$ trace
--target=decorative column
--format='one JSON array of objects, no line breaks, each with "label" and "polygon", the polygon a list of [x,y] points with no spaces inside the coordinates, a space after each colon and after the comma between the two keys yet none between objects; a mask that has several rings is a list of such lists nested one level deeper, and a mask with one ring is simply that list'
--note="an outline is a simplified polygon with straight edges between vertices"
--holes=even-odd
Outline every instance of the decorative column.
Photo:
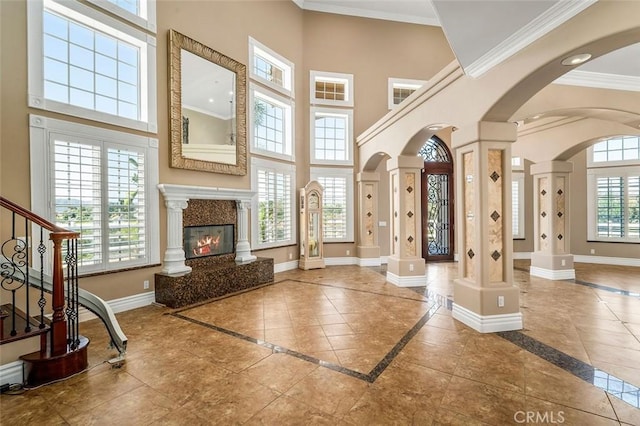
[{"label": "decorative column", "polygon": [[378,173],[370,172],[357,173],[358,190],[359,220],[358,239],[357,254],[360,266],[380,266],[380,256],[378,218],[379,194],[378,189],[380,177]]},{"label": "decorative column", "polygon": [[176,199],[168,199],[164,201],[167,208],[167,230],[178,230],[178,232],[167,232],[167,248],[165,252],[164,261],[162,272],[171,275],[183,275],[192,271],[192,267],[185,265],[185,253],[183,247],[182,235],[183,223],[183,211],[188,205],[187,199],[178,200]]},{"label": "decorative column", "polygon": [[421,195],[420,186],[422,169],[424,165],[423,158],[418,156],[400,156],[387,160],[387,168],[390,177],[391,237],[391,253],[388,259],[387,276],[387,281],[399,286],[413,286],[426,285],[425,264],[421,251]]},{"label": "decorative column", "polygon": [[238,236],[236,250],[236,256],[235,261],[243,263],[250,262],[257,259],[257,256],[251,254],[251,247],[248,238],[249,218],[248,209],[250,206],[250,202],[246,201],[236,200],[237,212],[237,218]]},{"label": "decorative column", "polygon": [[570,252],[569,223],[569,182],[573,167],[572,163],[561,161],[550,161],[531,165],[530,172],[534,179],[534,252],[531,257],[530,275],[536,276],[553,280],[575,279],[575,271],[573,263],[573,256]]},{"label": "decorative column", "polygon": [[511,194],[511,143],[517,139],[516,125],[512,123],[480,122],[455,131],[452,135],[452,144],[456,151],[456,173],[458,177],[456,184],[456,222],[459,257],[459,278],[454,281],[453,317],[480,332],[493,332],[522,329],[522,321],[519,303],[519,288],[513,284],[513,257]]}]

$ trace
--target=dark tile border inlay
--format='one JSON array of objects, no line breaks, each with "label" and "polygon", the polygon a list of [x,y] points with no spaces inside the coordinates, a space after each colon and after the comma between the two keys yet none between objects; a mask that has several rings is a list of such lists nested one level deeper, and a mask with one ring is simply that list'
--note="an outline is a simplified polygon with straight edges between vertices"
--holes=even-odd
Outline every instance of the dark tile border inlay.
[{"label": "dark tile border inlay", "polygon": [[592,283],[581,280],[576,279],[572,280],[577,284],[593,288],[610,292],[621,295],[629,296],[634,297],[640,297],[640,293],[634,292],[630,292],[626,290],[623,290],[612,287],[599,284]]},{"label": "dark tile border inlay", "polygon": [[[207,303],[203,303],[180,309],[168,314],[177,318],[250,342],[269,349],[276,353],[283,353],[355,378],[372,384],[385,370],[409,342],[437,311],[441,307],[438,302],[430,298],[426,301],[400,296],[392,295],[359,289],[355,289],[327,284],[309,282],[292,279],[284,279],[269,285],[281,283],[286,281],[334,288],[371,294],[408,300],[420,303],[433,303],[428,310],[418,321],[393,347],[371,371],[367,374],[338,365],[265,341],[189,317],[181,314],[183,311],[201,306]],[[230,295],[208,302],[210,303],[234,296]]]},{"label": "dark tile border inlay", "polygon": [[507,331],[505,332],[496,332],[497,335],[509,341],[587,382],[622,400],[636,408],[640,408],[640,388],[617,377],[607,373],[541,342],[519,331]]}]

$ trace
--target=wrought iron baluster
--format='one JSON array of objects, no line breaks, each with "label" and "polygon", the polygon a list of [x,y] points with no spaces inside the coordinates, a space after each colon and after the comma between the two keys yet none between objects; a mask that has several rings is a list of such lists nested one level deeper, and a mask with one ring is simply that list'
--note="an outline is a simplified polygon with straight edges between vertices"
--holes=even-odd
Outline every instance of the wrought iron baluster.
[{"label": "wrought iron baluster", "polygon": [[31,330],[30,297],[30,278],[29,269],[30,265],[29,242],[30,241],[29,234],[29,220],[26,218],[24,218],[25,228],[25,254],[24,275],[26,287],[25,289],[26,307],[26,318],[25,333],[29,333]]},{"label": "wrought iron baluster", "polygon": [[41,329],[45,327],[44,318],[44,308],[46,305],[46,300],[44,296],[44,255],[46,251],[46,247],[44,243],[44,228],[40,225],[40,241],[38,247],[38,251],[40,255],[40,298],[38,303],[40,310],[40,321],[39,328]]}]

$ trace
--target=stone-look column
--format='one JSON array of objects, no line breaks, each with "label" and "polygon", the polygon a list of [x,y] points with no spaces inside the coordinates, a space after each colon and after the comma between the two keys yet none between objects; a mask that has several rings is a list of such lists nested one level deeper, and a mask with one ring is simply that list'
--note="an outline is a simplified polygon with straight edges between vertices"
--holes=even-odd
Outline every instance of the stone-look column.
[{"label": "stone-look column", "polygon": [[250,262],[257,259],[257,257],[251,253],[251,247],[248,238],[249,220],[248,209],[250,206],[250,202],[237,200],[236,202],[237,208],[237,218],[238,236],[236,248],[236,256],[235,261],[243,263]]},{"label": "stone-look column", "polygon": [[575,273],[572,254],[570,254],[569,232],[570,228],[569,199],[569,187],[570,175],[573,170],[573,164],[562,161],[550,161],[531,165],[530,172],[534,180],[534,253],[532,253],[530,275],[554,280],[575,279]]},{"label": "stone-look column", "polygon": [[167,208],[167,248],[165,252],[164,261],[162,272],[171,275],[183,275],[190,272],[193,269],[185,264],[185,253],[183,247],[182,235],[183,229],[183,210],[189,205],[185,198],[184,200],[166,200],[165,204]]},{"label": "stone-look column", "polygon": [[380,177],[378,173],[368,172],[357,173],[359,212],[359,222],[357,254],[360,266],[380,266],[379,230],[378,225],[379,194],[378,190]]},{"label": "stone-look column", "polygon": [[425,262],[422,257],[421,236],[421,173],[424,163],[422,157],[416,156],[402,156],[387,160],[387,168],[390,177],[391,237],[391,253],[388,259],[387,276],[387,281],[399,286],[407,286],[426,285]]},{"label": "stone-look column", "polygon": [[522,319],[519,304],[519,288],[513,284],[513,259],[511,185],[511,143],[517,139],[516,125],[511,123],[481,122],[458,130],[452,134],[452,144],[456,151],[456,211],[457,244],[459,255],[459,278],[454,281],[453,317],[480,332],[493,332],[522,329]]}]

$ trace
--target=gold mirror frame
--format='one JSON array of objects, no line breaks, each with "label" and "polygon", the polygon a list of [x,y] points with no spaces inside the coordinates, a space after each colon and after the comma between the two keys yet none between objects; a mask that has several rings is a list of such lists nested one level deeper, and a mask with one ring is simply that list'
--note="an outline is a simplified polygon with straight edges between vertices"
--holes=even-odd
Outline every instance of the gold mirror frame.
[{"label": "gold mirror frame", "polygon": [[[246,66],[239,62],[172,29],[169,32],[169,70],[170,92],[169,96],[170,112],[170,167],[236,175],[247,175],[246,119]],[[181,53],[182,49],[187,51],[233,72],[236,76],[236,164],[227,164],[184,157],[182,150],[183,133],[182,116],[182,84]]]}]

